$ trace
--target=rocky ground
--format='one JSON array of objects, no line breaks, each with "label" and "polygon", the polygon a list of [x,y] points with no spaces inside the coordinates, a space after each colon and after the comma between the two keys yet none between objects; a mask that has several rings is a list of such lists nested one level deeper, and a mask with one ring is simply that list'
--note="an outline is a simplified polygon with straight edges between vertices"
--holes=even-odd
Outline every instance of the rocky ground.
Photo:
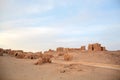
[{"label": "rocky ground", "polygon": [[64,62],[63,57],[58,57],[57,59],[53,59],[52,62],[53,63],[47,63],[40,65],[34,65],[34,62],[38,61],[35,58],[34,60],[28,59],[18,59],[14,57],[7,55],[0,56],[0,80],[120,80],[120,51],[103,51],[99,52],[76,52],[70,53],[74,55],[72,61],[65,61]]}]

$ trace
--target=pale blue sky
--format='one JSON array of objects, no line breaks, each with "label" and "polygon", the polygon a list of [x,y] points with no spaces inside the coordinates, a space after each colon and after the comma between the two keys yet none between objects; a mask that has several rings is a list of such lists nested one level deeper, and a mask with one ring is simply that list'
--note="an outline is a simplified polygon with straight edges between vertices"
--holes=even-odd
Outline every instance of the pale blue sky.
[{"label": "pale blue sky", "polygon": [[118,0],[0,0],[0,47],[4,48],[21,49],[25,50],[26,51],[42,51],[50,49],[48,48],[54,49],[61,46],[66,47],[79,47],[82,45],[86,45],[90,43],[96,43],[96,42],[100,43],[104,46],[106,46],[108,50],[116,50],[120,49],[120,20],[120,1]]}]

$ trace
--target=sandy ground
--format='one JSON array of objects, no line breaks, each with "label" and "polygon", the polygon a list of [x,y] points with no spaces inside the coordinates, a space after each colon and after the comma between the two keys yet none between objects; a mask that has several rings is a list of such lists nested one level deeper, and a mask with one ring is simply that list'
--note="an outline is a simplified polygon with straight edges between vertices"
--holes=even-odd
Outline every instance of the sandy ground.
[{"label": "sandy ground", "polygon": [[[50,64],[48,63],[41,65],[34,65],[34,62],[36,62],[36,60],[24,59],[16,59],[15,57],[7,56],[9,55],[0,56],[0,80],[120,80],[120,67],[119,62],[118,62],[120,58],[119,58],[115,56],[114,58],[110,56],[112,55],[111,54],[114,55],[113,52],[109,55],[108,54],[104,54],[104,57],[100,55],[103,55],[103,53],[99,54],[96,54],[96,53],[92,55],[83,54],[83,53],[76,54],[75,59],[72,61],[66,62],[62,60],[62,58],[57,59],[59,60],[53,60],[53,63]],[[118,52],[117,54],[119,54]],[[112,61],[113,60],[115,61]]]}]

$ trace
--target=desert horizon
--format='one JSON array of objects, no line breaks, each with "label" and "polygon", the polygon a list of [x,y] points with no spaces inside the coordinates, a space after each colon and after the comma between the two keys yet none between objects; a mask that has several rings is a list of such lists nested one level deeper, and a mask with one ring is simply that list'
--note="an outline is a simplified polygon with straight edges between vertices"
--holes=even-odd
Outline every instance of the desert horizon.
[{"label": "desert horizon", "polygon": [[120,22],[120,0],[0,0],[0,80],[120,80]]},{"label": "desert horizon", "polygon": [[32,79],[41,80],[81,80],[79,79],[86,80],[120,80],[120,51],[110,51],[106,49],[106,47],[98,43],[93,43],[88,45],[88,49],[85,48],[85,46],[81,46],[80,48],[67,48],[59,47],[54,50],[49,49],[48,51],[41,52],[25,52],[22,50],[18,50],[4,49],[0,48],[0,80],[34,80]]}]

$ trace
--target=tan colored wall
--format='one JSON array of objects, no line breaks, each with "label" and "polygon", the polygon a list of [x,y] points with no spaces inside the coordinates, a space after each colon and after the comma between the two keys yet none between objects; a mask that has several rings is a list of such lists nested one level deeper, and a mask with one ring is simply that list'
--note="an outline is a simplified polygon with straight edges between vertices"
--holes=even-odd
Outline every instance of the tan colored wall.
[{"label": "tan colored wall", "polygon": [[88,47],[88,51],[105,51],[106,50],[104,46],[103,48],[101,45],[102,44],[96,43],[92,44],[89,44]]},{"label": "tan colored wall", "polygon": [[58,52],[64,52],[64,48],[63,47],[59,47],[55,50]]},{"label": "tan colored wall", "polygon": [[85,46],[81,46],[80,50],[83,51],[87,50],[86,49]]}]

